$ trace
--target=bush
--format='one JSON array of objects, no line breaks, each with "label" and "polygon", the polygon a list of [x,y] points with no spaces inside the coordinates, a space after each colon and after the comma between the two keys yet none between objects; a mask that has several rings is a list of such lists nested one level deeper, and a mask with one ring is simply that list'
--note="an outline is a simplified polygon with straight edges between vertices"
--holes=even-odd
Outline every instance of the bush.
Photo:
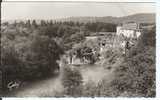
[{"label": "bush", "polygon": [[90,40],[86,41],[85,41],[77,45],[77,43],[74,47],[74,51],[76,51],[76,56],[82,60],[83,62],[84,58],[89,61],[90,64],[94,64],[95,62],[99,60],[99,54],[98,43],[92,40],[93,41],[88,41]]},{"label": "bush", "polygon": [[107,81],[109,80],[104,79],[102,80],[97,83],[93,82],[94,81],[89,81],[89,82],[83,85],[83,96],[88,97],[104,97],[108,96],[109,97],[116,97],[120,94],[119,93],[117,90],[113,90],[113,88],[109,86],[112,84]]},{"label": "bush", "polygon": [[97,84],[92,81],[89,81],[89,82],[83,85],[83,96],[88,97],[100,97],[107,96],[108,92],[108,89],[106,89],[106,85],[105,81],[101,81],[98,83]]},{"label": "bush", "polygon": [[78,69],[73,68],[75,69],[73,69],[68,66],[64,68],[64,71],[62,79],[62,83],[64,87],[64,95],[76,97],[81,96],[82,93],[81,89],[82,91],[82,78],[81,74]]}]

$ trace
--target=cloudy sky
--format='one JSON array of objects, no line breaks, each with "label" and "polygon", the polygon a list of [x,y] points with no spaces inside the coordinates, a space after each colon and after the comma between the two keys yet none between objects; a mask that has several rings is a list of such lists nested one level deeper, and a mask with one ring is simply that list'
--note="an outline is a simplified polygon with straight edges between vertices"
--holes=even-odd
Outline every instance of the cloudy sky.
[{"label": "cloudy sky", "polygon": [[155,11],[155,3],[106,3],[84,2],[74,3],[76,2],[3,2],[2,5],[2,20],[6,20],[23,19],[52,19],[69,17],[74,16],[115,16],[117,17],[129,15],[137,13],[154,13]]}]

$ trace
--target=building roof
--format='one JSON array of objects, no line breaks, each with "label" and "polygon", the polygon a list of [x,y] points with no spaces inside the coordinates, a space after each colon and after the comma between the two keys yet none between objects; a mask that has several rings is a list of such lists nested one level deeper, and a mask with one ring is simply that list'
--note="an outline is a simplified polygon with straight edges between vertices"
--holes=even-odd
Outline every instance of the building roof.
[{"label": "building roof", "polygon": [[116,33],[117,32],[95,32],[90,35],[88,36],[99,36],[112,35]]},{"label": "building roof", "polygon": [[142,29],[151,29],[155,26],[153,25],[149,25],[145,26],[141,26]]},{"label": "building roof", "polygon": [[139,29],[139,25],[137,23],[133,22],[128,22],[130,23],[126,23],[122,25],[122,29],[135,30]]},{"label": "building roof", "polygon": [[112,35],[116,33],[115,32],[98,32],[99,35],[110,35],[108,34]]}]

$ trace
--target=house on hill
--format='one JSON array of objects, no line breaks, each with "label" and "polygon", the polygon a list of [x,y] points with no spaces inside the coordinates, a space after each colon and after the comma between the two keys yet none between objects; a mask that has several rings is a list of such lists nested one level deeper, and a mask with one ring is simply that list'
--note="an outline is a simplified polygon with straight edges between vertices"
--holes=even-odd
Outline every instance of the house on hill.
[{"label": "house on hill", "polygon": [[133,22],[130,22],[126,23],[122,24],[124,25],[119,25],[117,26],[117,30],[116,34],[119,36],[123,36],[129,38],[133,38],[137,39],[141,34],[141,30],[138,23]]},{"label": "house on hill", "polygon": [[142,33],[142,28],[141,28],[139,23],[132,22],[128,22],[121,25],[119,25],[118,24],[117,29],[116,35],[121,38],[118,39],[119,42],[118,43],[121,48],[122,48],[122,52],[125,54],[127,54],[128,51],[126,50],[129,50],[130,47],[135,45],[137,41],[137,40],[140,36]]}]

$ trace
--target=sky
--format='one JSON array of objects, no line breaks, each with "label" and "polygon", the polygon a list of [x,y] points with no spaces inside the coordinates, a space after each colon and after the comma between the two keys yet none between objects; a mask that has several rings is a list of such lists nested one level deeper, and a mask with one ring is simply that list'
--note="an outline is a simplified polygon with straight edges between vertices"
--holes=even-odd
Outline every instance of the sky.
[{"label": "sky", "polygon": [[1,8],[2,13],[1,14],[2,20],[6,20],[25,19],[54,19],[70,17],[85,16],[101,17],[106,16],[111,16],[118,17],[125,16],[137,13],[155,13],[156,9],[155,11],[156,4],[154,3],[108,3],[100,2],[102,3],[90,2],[2,2],[2,10]]}]

